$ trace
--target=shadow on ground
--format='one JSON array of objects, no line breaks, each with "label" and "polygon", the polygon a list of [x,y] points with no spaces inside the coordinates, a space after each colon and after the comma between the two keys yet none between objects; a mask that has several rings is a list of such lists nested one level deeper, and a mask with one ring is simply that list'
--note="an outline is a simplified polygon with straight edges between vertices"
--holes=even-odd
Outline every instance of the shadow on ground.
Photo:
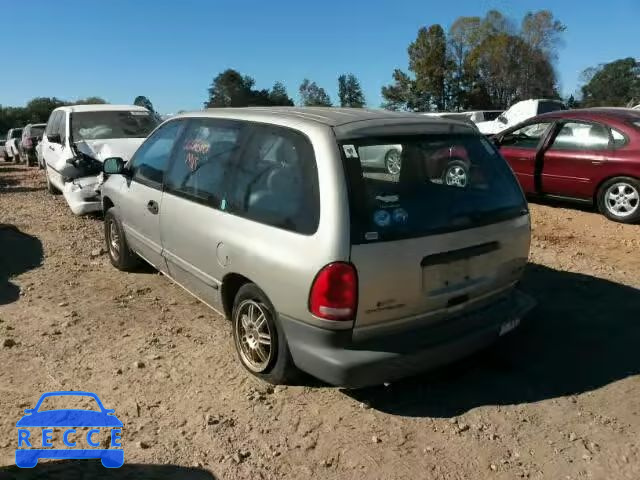
[{"label": "shadow on ground", "polygon": [[590,213],[598,213],[597,208],[592,203],[557,199],[548,197],[526,196],[529,203],[555,208],[575,210]]},{"label": "shadow on ground", "polygon": [[35,237],[22,232],[13,225],[0,224],[0,305],[6,304],[16,301],[19,297],[20,292],[19,287],[11,282],[10,278],[36,268],[41,265],[43,257],[43,249],[40,240]]},{"label": "shadow on ground", "polygon": [[433,373],[399,382],[387,387],[375,387],[344,392],[357,400],[368,402],[372,407],[388,413],[404,416],[452,417],[479,406],[520,404],[587,392],[633,375],[640,373],[640,356],[637,349],[640,344],[640,290],[594,277],[551,269],[540,265],[530,265],[523,279],[522,288],[536,298],[539,304],[519,330],[503,339],[495,346],[458,364]]},{"label": "shadow on ground", "polygon": [[116,469],[108,469],[102,466],[99,460],[76,460],[74,461],[60,461],[44,463],[39,463],[34,469],[21,469],[15,466],[0,467],[0,480],[14,479],[19,480],[42,480],[46,479],[55,480],[125,480],[129,479],[144,480],[215,480],[214,476],[206,470],[195,468],[188,468],[171,465],[126,464]]}]

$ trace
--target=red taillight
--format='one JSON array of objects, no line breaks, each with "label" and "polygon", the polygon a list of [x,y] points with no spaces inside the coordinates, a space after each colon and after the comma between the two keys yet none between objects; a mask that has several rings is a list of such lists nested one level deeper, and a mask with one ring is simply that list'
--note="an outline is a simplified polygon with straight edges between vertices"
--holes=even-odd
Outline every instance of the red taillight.
[{"label": "red taillight", "polygon": [[309,303],[309,308],[312,314],[320,318],[331,320],[352,320],[355,316],[357,304],[357,295],[358,289],[357,274],[354,266],[347,263],[337,262],[325,266],[317,275],[311,289]]}]

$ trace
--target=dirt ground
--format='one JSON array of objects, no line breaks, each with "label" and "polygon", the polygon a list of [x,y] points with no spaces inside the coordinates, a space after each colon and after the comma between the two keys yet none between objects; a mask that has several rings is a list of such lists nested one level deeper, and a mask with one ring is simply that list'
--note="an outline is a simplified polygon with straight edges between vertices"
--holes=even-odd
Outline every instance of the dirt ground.
[{"label": "dirt ground", "polygon": [[[73,216],[61,196],[47,195],[43,174],[35,168],[0,163],[0,251],[0,478],[65,478],[303,479],[416,478],[435,479],[640,479],[640,227],[612,223],[596,213],[565,206],[532,204],[533,230],[531,261],[522,286],[539,300],[539,307],[522,327],[493,348],[450,368],[394,384],[348,392],[307,379],[305,385],[273,388],[250,378],[235,358],[229,324],[164,277],[148,268],[128,275],[112,268],[104,251],[101,218]],[[13,467],[17,440],[16,421],[45,391],[80,390],[96,392],[124,423],[123,438],[126,467],[109,471],[92,461],[42,462],[30,472]]]}]

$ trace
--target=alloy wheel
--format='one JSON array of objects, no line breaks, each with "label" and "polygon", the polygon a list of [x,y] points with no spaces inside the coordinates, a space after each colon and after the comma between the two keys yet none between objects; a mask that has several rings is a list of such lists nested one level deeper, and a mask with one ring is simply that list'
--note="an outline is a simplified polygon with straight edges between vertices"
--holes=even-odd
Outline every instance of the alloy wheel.
[{"label": "alloy wheel", "polygon": [[625,182],[618,182],[613,184],[606,190],[604,198],[606,208],[613,216],[621,218],[627,217],[635,213],[639,209],[640,195],[635,186]]},{"label": "alloy wheel", "polygon": [[276,332],[272,332],[267,321],[268,310],[263,304],[251,299],[246,299],[237,307],[235,324],[236,334],[236,341],[239,353],[243,362],[247,368],[256,373],[261,373],[265,371],[270,364],[274,354],[272,335]]}]

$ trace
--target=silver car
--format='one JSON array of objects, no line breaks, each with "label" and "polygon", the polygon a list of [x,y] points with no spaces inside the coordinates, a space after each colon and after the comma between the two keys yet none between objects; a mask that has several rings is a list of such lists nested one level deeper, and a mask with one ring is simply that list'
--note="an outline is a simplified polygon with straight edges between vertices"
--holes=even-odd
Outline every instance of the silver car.
[{"label": "silver car", "polygon": [[[262,108],[211,109],[172,117],[156,129],[128,162],[113,157],[104,161],[105,182],[102,189],[106,245],[113,266],[131,271],[142,258],[216,311],[229,317],[239,361],[249,372],[271,383],[288,382],[300,369],[334,385],[356,387],[387,382],[451,362],[488,345],[517,326],[534,301],[515,288],[527,263],[530,240],[530,219],[525,199],[513,174],[492,143],[464,123],[393,112],[331,108]],[[401,168],[398,173],[365,169],[362,152],[377,146],[382,151],[390,145],[399,145]],[[444,182],[451,161],[465,172],[465,182]]]}]

